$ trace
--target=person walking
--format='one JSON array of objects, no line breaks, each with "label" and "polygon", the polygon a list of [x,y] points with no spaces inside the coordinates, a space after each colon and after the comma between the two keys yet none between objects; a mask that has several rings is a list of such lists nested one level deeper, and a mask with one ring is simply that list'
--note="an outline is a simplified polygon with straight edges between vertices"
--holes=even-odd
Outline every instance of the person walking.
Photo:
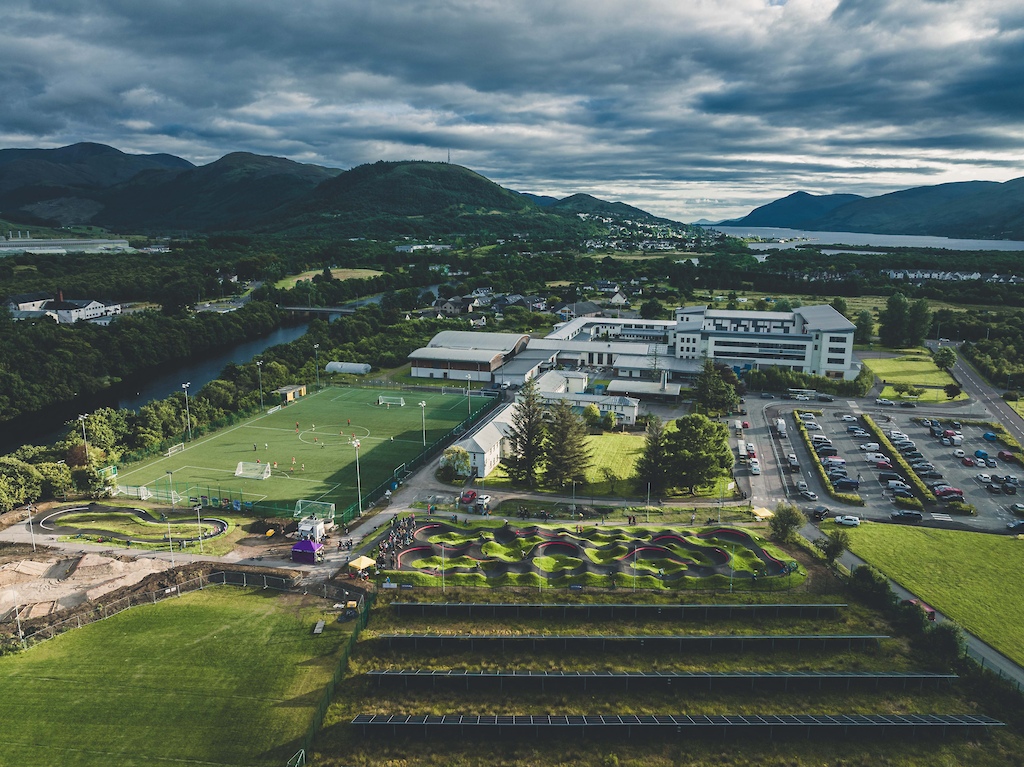
[{"label": "person walking", "polygon": [[254,451],[257,451],[257,444],[255,443],[254,442],[253,447]]}]

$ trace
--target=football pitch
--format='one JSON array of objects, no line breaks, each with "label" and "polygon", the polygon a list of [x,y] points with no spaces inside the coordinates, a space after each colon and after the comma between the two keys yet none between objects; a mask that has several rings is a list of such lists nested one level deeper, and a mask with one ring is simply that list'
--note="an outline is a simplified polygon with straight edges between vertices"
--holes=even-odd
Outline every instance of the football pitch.
[{"label": "football pitch", "polygon": [[[182,451],[119,469],[118,481],[121,486],[145,486],[158,498],[169,499],[171,486],[181,498],[206,498],[206,505],[214,505],[214,499],[292,508],[298,499],[335,503],[338,514],[357,501],[356,441],[358,443],[359,479],[364,500],[376,487],[392,479],[397,468],[414,460],[424,452],[424,433],[427,448],[469,417],[491,403],[491,398],[474,396],[468,404],[466,394],[351,388],[327,388],[290,404],[271,414],[265,413],[186,444]],[[269,478],[255,479],[234,476],[239,461],[271,466]],[[376,404],[380,394],[404,397],[405,406]]]},{"label": "football pitch", "polygon": [[[133,766],[177,764],[283,766],[309,728],[314,713],[352,631],[352,624],[339,624],[325,609],[327,603],[313,597],[219,586],[127,610],[111,618],[66,633],[23,652],[0,658],[0,765]],[[314,636],[311,629],[320,618],[327,621],[324,633]]]}]

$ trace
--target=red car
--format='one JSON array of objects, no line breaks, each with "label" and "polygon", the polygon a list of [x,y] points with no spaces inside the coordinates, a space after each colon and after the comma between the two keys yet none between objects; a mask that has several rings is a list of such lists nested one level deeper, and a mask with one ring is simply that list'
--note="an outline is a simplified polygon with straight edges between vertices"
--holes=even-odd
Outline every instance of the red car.
[{"label": "red car", "polygon": [[891,463],[887,461],[880,461],[876,463],[876,469],[891,469],[893,468]]},{"label": "red car", "polygon": [[956,496],[963,497],[963,491],[958,488],[952,487],[948,487],[934,491],[937,497],[945,498],[951,496]]},{"label": "red car", "polygon": [[743,421],[742,424],[742,428],[745,429],[749,429],[750,427],[750,422],[748,421]]},{"label": "red car", "polygon": [[464,491],[461,497],[461,502],[467,505],[471,504],[476,500],[477,496],[477,491],[470,489]]},{"label": "red car", "polygon": [[976,465],[975,459],[969,456],[964,456],[961,460],[964,466],[972,467]]}]

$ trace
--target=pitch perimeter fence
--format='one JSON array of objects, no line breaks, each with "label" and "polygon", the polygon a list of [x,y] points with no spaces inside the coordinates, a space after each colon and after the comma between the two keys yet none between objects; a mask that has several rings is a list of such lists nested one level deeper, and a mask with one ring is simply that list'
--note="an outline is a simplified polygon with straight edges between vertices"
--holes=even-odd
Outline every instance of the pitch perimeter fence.
[{"label": "pitch perimeter fence", "polygon": [[[300,498],[282,502],[246,501],[244,492],[217,487],[199,485],[189,482],[181,483],[162,480],[148,487],[148,499],[165,502],[180,502],[201,503],[205,507],[252,516],[273,517],[293,517],[295,510],[295,504]],[[401,484],[407,476],[426,464],[431,458],[449,446],[502,404],[503,400],[494,392],[473,390],[472,396],[485,398],[485,405],[462,421],[437,440],[423,448],[415,457],[396,467],[392,476],[364,493],[361,500],[363,512],[373,508],[394,485]],[[335,522],[347,523],[360,516],[360,502],[356,501],[342,510],[336,510]],[[381,387],[385,391],[418,391],[424,387],[405,386]],[[153,449],[150,456],[167,450],[161,442],[161,450]],[[240,417],[230,422],[234,423],[246,418]]]}]

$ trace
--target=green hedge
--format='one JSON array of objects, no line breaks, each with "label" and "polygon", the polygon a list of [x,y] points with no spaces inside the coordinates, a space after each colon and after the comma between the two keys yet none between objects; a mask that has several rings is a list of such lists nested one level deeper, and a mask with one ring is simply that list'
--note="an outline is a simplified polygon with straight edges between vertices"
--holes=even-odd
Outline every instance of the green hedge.
[{"label": "green hedge", "polygon": [[917,498],[907,498],[898,496],[893,499],[898,507],[919,510],[923,511],[924,507],[922,502]]},{"label": "green hedge", "polygon": [[818,476],[830,497],[841,502],[857,506],[864,506],[865,502],[859,495],[844,493],[837,491],[827,476],[822,463],[819,459],[811,441],[810,437],[799,416],[799,412],[816,412],[807,410],[802,411],[794,410],[793,415],[795,426],[809,450]]},{"label": "green hedge", "polygon": [[973,516],[977,516],[977,509],[971,504],[959,501],[951,501],[946,505],[946,509],[953,514]]},{"label": "green hedge", "polygon": [[861,417],[867,427],[868,431],[872,433],[881,446],[889,455],[893,464],[902,470],[907,480],[920,500],[927,503],[936,503],[936,497],[911,468],[900,452],[896,450],[889,439],[882,430],[869,415],[863,413]]}]

